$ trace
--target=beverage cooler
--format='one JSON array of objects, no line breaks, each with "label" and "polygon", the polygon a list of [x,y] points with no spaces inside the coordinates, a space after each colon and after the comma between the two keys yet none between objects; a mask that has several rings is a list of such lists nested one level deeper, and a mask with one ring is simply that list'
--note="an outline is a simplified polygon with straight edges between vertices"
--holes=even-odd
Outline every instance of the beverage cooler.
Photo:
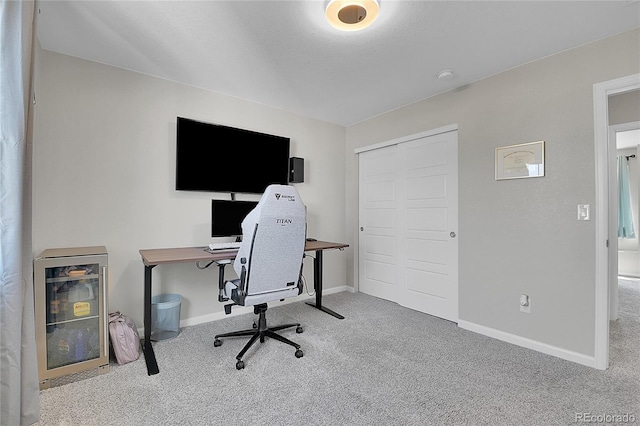
[{"label": "beverage cooler", "polygon": [[57,381],[64,383],[109,371],[108,312],[107,299],[107,252],[104,246],[44,250],[34,261],[34,275],[35,319],[40,388],[45,389]]}]

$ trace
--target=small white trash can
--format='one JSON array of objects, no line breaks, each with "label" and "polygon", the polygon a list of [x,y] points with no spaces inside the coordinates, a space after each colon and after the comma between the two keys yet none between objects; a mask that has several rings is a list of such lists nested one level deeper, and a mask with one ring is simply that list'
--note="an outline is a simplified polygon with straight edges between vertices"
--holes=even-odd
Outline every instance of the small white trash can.
[{"label": "small white trash can", "polygon": [[182,296],[179,294],[161,294],[152,297],[151,312],[151,340],[156,341],[168,339],[175,337],[180,333],[180,315]]}]

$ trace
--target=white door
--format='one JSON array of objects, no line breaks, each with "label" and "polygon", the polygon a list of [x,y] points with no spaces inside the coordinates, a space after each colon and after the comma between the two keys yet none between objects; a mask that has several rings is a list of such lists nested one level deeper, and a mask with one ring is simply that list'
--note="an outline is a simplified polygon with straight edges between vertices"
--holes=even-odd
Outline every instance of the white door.
[{"label": "white door", "polygon": [[449,132],[401,144],[400,147],[404,176],[399,176],[402,181],[404,199],[398,212],[399,218],[399,277],[404,284],[400,304],[436,316],[458,322],[458,294],[457,193],[457,132]]},{"label": "white door", "polygon": [[396,242],[397,238],[396,215],[397,196],[396,191],[396,145],[371,151],[364,152],[359,155],[359,222],[360,229],[359,238],[359,288],[362,292],[397,302],[396,271]]},{"label": "white door", "polygon": [[404,306],[452,321],[458,321],[458,259],[457,218],[458,214],[457,191],[457,131],[413,139],[393,146],[360,153],[360,291],[394,301]]}]

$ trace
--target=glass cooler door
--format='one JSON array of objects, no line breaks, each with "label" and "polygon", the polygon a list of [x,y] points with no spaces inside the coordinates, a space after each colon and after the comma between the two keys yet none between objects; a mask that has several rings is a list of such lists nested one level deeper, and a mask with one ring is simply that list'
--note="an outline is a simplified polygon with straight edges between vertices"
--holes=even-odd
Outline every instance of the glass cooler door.
[{"label": "glass cooler door", "polygon": [[46,337],[47,369],[52,369],[68,365],[99,358],[101,354],[101,326],[100,309],[101,305],[100,270],[100,263],[92,263],[63,266],[45,267],[45,287]]}]

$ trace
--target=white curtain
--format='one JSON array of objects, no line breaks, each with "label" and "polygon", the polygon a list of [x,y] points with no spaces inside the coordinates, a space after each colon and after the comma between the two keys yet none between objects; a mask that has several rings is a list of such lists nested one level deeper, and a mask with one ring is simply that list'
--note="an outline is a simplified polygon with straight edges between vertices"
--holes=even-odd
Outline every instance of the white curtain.
[{"label": "white curtain", "polygon": [[34,321],[31,231],[31,152],[29,126],[29,101],[30,97],[34,6],[34,1],[10,1],[2,0],[0,4],[0,183],[0,424],[5,425],[31,425],[39,422],[39,391]]}]

